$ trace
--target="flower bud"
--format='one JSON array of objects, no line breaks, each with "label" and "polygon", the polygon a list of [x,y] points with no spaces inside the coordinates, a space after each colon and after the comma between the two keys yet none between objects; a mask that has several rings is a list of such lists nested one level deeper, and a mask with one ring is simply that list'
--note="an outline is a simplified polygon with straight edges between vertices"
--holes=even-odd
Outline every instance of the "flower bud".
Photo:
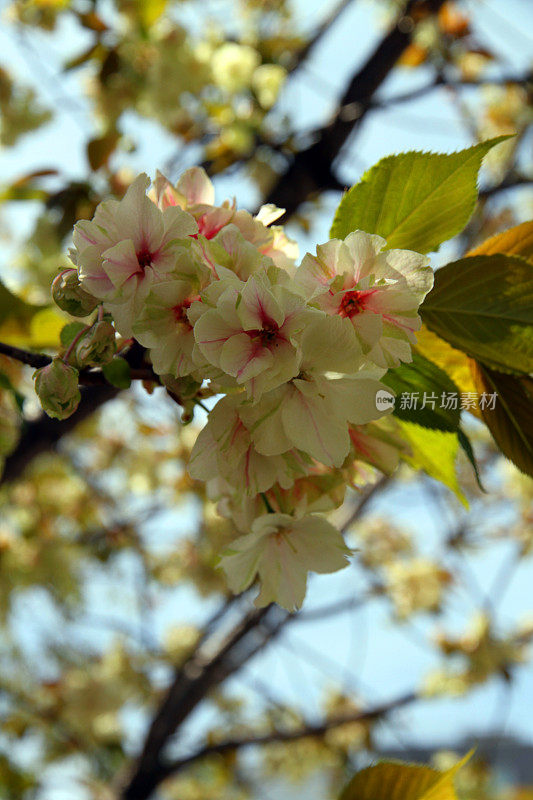
[{"label": "flower bud", "polygon": [[181,378],[175,378],[170,375],[163,375],[161,378],[163,384],[169,392],[179,403],[183,409],[181,420],[182,424],[187,425],[193,420],[194,414],[194,410],[197,400],[197,394],[202,385],[189,376]]},{"label": "flower bud", "polygon": [[76,269],[67,269],[60,273],[54,280],[52,284],[52,297],[57,306],[72,316],[83,317],[91,313],[96,307],[100,301],[92,296],[81,287],[77,271]]},{"label": "flower bud", "polygon": [[67,364],[60,358],[54,358],[51,363],[44,367],[35,371],[33,377],[35,381],[35,390],[39,398],[44,411],[51,417],[59,419],[64,419],[72,415],[77,408],[81,398],[78,383],[78,370]]},{"label": "flower bud", "polygon": [[76,361],[80,368],[85,367],[93,367],[107,364],[113,357],[116,351],[115,330],[113,326],[108,322],[104,321],[99,321],[94,324],[81,339],[76,347],[75,352]]}]

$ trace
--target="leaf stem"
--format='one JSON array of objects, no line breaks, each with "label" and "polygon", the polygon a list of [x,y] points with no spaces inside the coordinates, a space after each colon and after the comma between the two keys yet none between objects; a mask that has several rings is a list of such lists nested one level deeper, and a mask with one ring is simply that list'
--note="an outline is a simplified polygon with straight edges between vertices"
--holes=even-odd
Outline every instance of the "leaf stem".
[{"label": "leaf stem", "polygon": [[267,510],[268,513],[275,513],[275,512],[268,499],[266,495],[266,493],[260,493]]}]

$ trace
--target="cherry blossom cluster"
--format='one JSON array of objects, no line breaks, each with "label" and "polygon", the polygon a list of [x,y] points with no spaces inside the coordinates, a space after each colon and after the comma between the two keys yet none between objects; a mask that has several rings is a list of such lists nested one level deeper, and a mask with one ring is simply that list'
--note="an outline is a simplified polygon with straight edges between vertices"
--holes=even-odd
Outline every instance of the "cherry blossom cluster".
[{"label": "cherry blossom cluster", "polygon": [[347,565],[350,552],[341,534],[323,515],[342,503],[346,486],[359,484],[374,467],[387,473],[395,467],[401,445],[376,402],[376,393],[387,389],[380,381],[387,370],[409,360],[419,323],[418,308],[433,283],[427,257],[411,251],[387,249],[384,238],[359,231],[319,246],[296,267],[297,247],[275,223],[283,211],[268,204],[255,217],[228,201],[216,206],[213,187],[202,168],[189,169],[175,186],[159,174],[148,195],[149,177],[140,174],[121,200],[110,199],[99,205],[92,220],[76,223],[70,256],[76,269],[62,275],[54,296],[59,305],[80,317],[100,306],[100,324],[111,315],[116,333],[143,345],[160,380],[177,394],[182,386],[192,398],[206,383],[217,400],[193,448],[188,469],[193,478],[207,482],[209,496],[217,501],[220,513],[231,518],[242,534],[220,557],[232,591],[241,592],[260,579],[259,606],[275,601],[292,610],[302,605],[308,572],[333,572]]}]

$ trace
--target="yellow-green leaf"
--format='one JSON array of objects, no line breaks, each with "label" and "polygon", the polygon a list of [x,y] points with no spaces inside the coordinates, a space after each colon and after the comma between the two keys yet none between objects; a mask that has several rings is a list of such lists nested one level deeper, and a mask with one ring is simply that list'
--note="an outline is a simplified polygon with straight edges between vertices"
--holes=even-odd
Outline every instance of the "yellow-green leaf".
[{"label": "yellow-green leaf", "polygon": [[55,347],[59,342],[59,334],[66,321],[53,306],[39,306],[28,303],[15,295],[0,282],[0,341],[14,346],[23,347],[42,348]]},{"label": "yellow-green leaf", "polygon": [[138,9],[139,17],[143,25],[148,28],[152,26],[162,15],[167,5],[167,0],[138,0]]},{"label": "yellow-green leaf", "polygon": [[416,334],[417,340],[417,348],[424,356],[438,365],[450,376],[461,392],[476,392],[470,368],[470,359],[461,351],[453,347],[443,339],[423,325]]},{"label": "yellow-green leaf", "polygon": [[58,346],[60,341],[60,333],[65,324],[65,317],[61,315],[54,306],[39,309],[31,319],[29,336],[24,343],[25,346],[35,348],[54,348]]},{"label": "yellow-green leaf", "polygon": [[497,253],[501,253],[520,256],[530,261],[533,261],[533,220],[531,220],[511,228],[490,238],[472,250],[467,253],[467,256],[486,255],[492,255]]},{"label": "yellow-green leaf", "polygon": [[424,253],[436,250],[440,244],[457,234],[464,228],[474,210],[477,198],[477,177],[483,158],[490,149],[509,137],[501,136],[452,154],[438,154],[413,151],[384,158],[363,175],[362,179],[345,194],[338,207],[330,234],[332,238],[344,238],[353,231],[358,229],[383,236],[389,248],[404,248]]},{"label": "yellow-green leaf", "polygon": [[402,458],[414,469],[421,469],[428,475],[451,489],[464,506],[468,508],[468,502],[458,483],[455,464],[459,446],[457,433],[426,428],[417,424],[397,419],[403,437],[409,445],[411,452],[403,454]]},{"label": "yellow-green leaf", "polygon": [[356,774],[342,792],[339,800],[457,800],[453,780],[455,775],[471,756],[472,750],[462,759],[447,771],[440,771],[427,766],[396,761],[385,761],[362,770]]},{"label": "yellow-green leaf", "polygon": [[421,316],[428,327],[453,346],[499,371],[526,373],[533,371],[533,265],[521,257],[498,254],[466,257],[443,267],[436,272],[434,287],[420,308]]}]

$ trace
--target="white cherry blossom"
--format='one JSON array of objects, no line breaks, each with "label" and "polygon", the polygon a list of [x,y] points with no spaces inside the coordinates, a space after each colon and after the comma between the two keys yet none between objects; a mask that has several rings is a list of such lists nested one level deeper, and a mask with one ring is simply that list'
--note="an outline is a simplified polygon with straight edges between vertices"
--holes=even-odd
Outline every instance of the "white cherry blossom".
[{"label": "white cherry blossom", "polygon": [[421,322],[417,312],[420,304],[433,285],[433,275],[426,256],[407,250],[385,250],[386,242],[382,237],[356,230],[343,241],[333,240],[318,246],[316,256],[307,254],[297,272],[295,280],[307,298],[328,314],[350,320],[364,351],[374,363],[385,368],[396,366],[402,361],[411,361],[411,345],[416,342],[414,332],[420,328]]},{"label": "white cherry blossom", "polygon": [[[298,374],[300,366],[301,356],[298,338],[311,316],[316,313],[307,307],[303,298],[282,285],[273,283],[265,271],[260,275],[253,275],[241,286],[233,283],[219,295],[216,308],[209,308],[195,321],[194,332],[196,343],[203,356],[212,364],[234,378],[238,384],[246,387],[251,397],[258,399],[264,392],[279,386]],[[197,307],[193,313],[198,314]]]},{"label": "white cherry blossom", "polygon": [[70,254],[78,268],[81,287],[96,297],[104,300],[106,309],[112,313],[119,332],[130,337],[133,322],[154,281],[161,280],[174,268],[177,249],[181,240],[197,232],[197,226],[192,216],[179,208],[169,208],[162,212],[145,194],[150,182],[146,175],[141,174],[131,185],[122,199],[105,201],[97,207],[93,220],[79,222],[75,225],[73,239],[75,248]]},{"label": "white cherry blossom", "polygon": [[251,533],[235,540],[223,554],[219,564],[226,574],[230,588],[235,592],[241,592],[248,588],[257,576],[260,581],[260,592],[255,601],[255,605],[260,607],[276,602],[291,612],[301,607],[306,593],[307,576],[309,572],[328,573],[337,571],[349,565],[347,559],[351,552],[344,542],[342,535],[322,517],[310,515],[297,519],[287,514],[270,513],[257,518],[253,523]]}]

